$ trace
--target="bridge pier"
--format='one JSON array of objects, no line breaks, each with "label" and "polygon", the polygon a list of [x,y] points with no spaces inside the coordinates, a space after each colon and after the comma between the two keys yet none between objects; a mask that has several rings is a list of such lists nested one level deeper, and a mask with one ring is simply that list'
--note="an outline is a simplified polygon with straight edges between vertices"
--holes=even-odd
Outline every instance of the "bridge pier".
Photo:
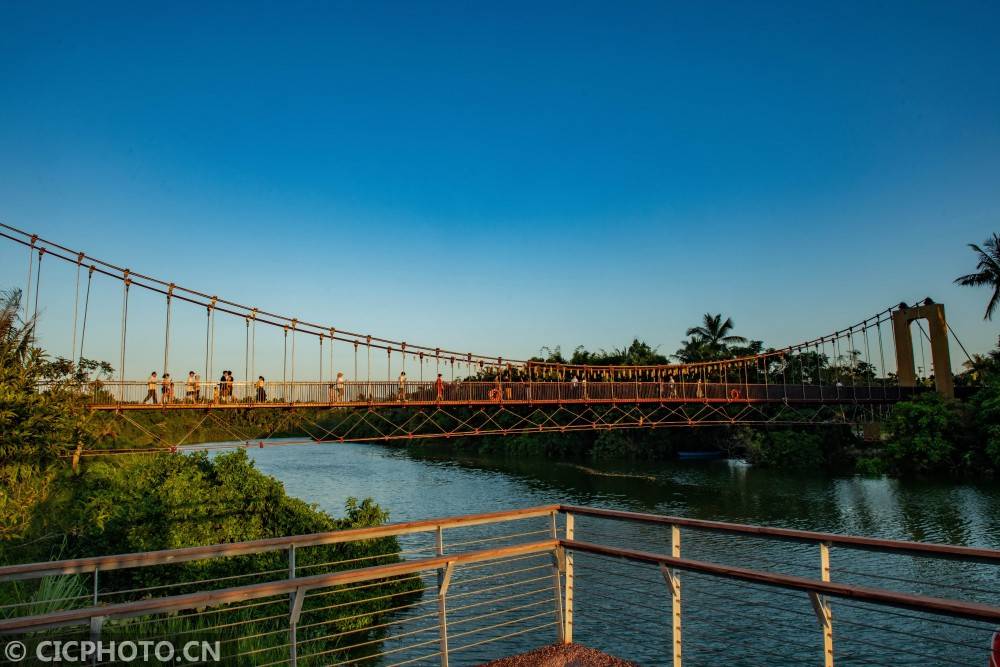
[{"label": "bridge pier", "polygon": [[902,306],[892,314],[893,331],[897,364],[897,375],[900,387],[916,387],[917,381],[910,324],[915,320],[926,319],[928,324],[932,361],[934,367],[935,385],[939,394],[947,398],[954,398],[954,386],[948,341],[948,329],[943,305],[927,299],[922,305],[910,307]]}]

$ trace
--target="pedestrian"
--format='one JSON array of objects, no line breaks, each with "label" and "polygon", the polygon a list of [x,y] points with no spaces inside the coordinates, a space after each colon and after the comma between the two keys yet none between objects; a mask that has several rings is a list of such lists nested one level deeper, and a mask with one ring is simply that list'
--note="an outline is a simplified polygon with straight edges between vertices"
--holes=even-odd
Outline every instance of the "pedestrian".
[{"label": "pedestrian", "polygon": [[147,381],[147,393],[142,402],[144,405],[147,401],[151,400],[153,404],[157,404],[157,400],[156,391],[158,382],[157,377],[157,373],[153,371]]},{"label": "pedestrian", "polygon": [[192,403],[196,401],[197,385],[196,375],[194,371],[190,371],[185,384],[185,398],[186,402]]},{"label": "pedestrian", "polygon": [[228,371],[224,370],[221,375],[217,389],[217,402],[226,402],[226,392],[228,377]]},{"label": "pedestrian", "polygon": [[407,377],[405,371],[400,373],[398,380],[398,399],[401,403],[406,400],[406,389]]},{"label": "pedestrian", "polygon": [[699,377],[696,383],[696,398],[704,398],[704,395],[702,379]]},{"label": "pedestrian", "polygon": [[195,372],[194,378],[195,390],[195,401],[197,402],[201,400],[201,381],[199,373]]},{"label": "pedestrian", "polygon": [[582,393],[584,400],[589,400],[588,389],[588,380],[586,375],[583,375],[581,382]]},{"label": "pedestrian", "polygon": [[336,382],[337,400],[340,402],[344,402],[345,398],[345,380],[343,372],[338,372],[336,378]]},{"label": "pedestrian", "polygon": [[572,395],[577,397],[579,386],[579,381],[575,373],[571,376],[571,383]]},{"label": "pedestrian", "polygon": [[438,373],[435,383],[436,401],[441,402],[444,397],[444,384],[442,374]]},{"label": "pedestrian", "polygon": [[264,376],[259,376],[256,385],[256,401],[262,403],[266,402],[267,396],[265,389],[265,381]]},{"label": "pedestrian", "polygon": [[677,391],[676,384],[672,375],[668,378],[669,394],[669,398],[677,398]]},{"label": "pedestrian", "polygon": [[226,391],[228,402],[234,402],[234,387],[235,381],[233,373],[230,369],[227,373],[226,387]]},{"label": "pedestrian", "polygon": [[161,385],[161,403],[165,404],[173,402],[173,394],[174,384],[169,373],[164,373]]}]

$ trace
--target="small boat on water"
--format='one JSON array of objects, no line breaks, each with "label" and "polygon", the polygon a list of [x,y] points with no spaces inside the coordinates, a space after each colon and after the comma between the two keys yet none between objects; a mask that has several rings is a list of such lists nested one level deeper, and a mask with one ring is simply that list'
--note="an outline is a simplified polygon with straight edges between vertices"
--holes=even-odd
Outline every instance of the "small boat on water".
[{"label": "small boat on water", "polygon": [[678,460],[715,460],[723,458],[724,454],[720,451],[681,451],[677,453]]}]

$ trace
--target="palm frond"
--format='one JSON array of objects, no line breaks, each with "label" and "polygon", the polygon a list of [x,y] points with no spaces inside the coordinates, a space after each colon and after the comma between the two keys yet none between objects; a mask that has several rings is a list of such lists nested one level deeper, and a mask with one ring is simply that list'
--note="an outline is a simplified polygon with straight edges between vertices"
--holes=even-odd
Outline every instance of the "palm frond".
[{"label": "palm frond", "polygon": [[995,233],[983,243],[983,247],[973,243],[967,245],[977,256],[977,272],[964,275],[956,278],[954,282],[959,285],[975,287],[992,286],[994,290],[986,307],[984,319],[991,320],[1000,299],[1000,234]]}]

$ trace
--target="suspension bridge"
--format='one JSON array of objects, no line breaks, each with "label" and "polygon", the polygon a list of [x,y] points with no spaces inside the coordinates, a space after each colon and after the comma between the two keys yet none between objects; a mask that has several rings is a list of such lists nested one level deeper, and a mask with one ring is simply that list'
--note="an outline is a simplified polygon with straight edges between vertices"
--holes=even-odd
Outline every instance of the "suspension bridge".
[{"label": "suspension bridge", "polygon": [[[60,262],[75,266],[72,347],[68,360],[86,358],[86,333],[95,276],[106,278],[120,294],[121,314],[117,377],[92,377],[78,381],[73,389],[89,409],[123,415],[143,411],[198,411],[215,424],[223,413],[269,410],[287,412],[281,427],[294,423],[316,440],[385,440],[535,432],[735,424],[862,424],[879,421],[894,404],[932,388],[918,378],[911,324],[916,323],[922,352],[925,339],[930,347],[935,390],[948,397],[954,394],[945,306],[926,298],[915,305],[896,304],[847,327],[802,342],[748,356],[686,363],[649,365],[586,365],[463,352],[346,330],[253,307],[122,267],[7,225],[1,225],[0,237],[27,250],[24,319],[38,318],[43,265]],[[126,378],[130,298],[138,289],[162,298],[164,312],[162,372],[146,378]],[[239,322],[243,328],[242,379],[229,374],[216,381],[216,324],[222,317]],[[280,331],[283,350],[281,379],[267,381],[256,375],[258,331],[264,328]],[[204,311],[204,332],[171,331],[174,309],[180,305]],[[170,353],[174,337],[204,335],[204,357],[178,359]],[[315,345],[315,364],[296,368],[296,348]],[[335,410],[341,416],[333,422],[315,419],[317,410]],[[199,368],[185,376],[168,373],[179,362]],[[268,433],[232,433],[241,440],[258,440]],[[347,373],[334,367],[335,348]]]}]

